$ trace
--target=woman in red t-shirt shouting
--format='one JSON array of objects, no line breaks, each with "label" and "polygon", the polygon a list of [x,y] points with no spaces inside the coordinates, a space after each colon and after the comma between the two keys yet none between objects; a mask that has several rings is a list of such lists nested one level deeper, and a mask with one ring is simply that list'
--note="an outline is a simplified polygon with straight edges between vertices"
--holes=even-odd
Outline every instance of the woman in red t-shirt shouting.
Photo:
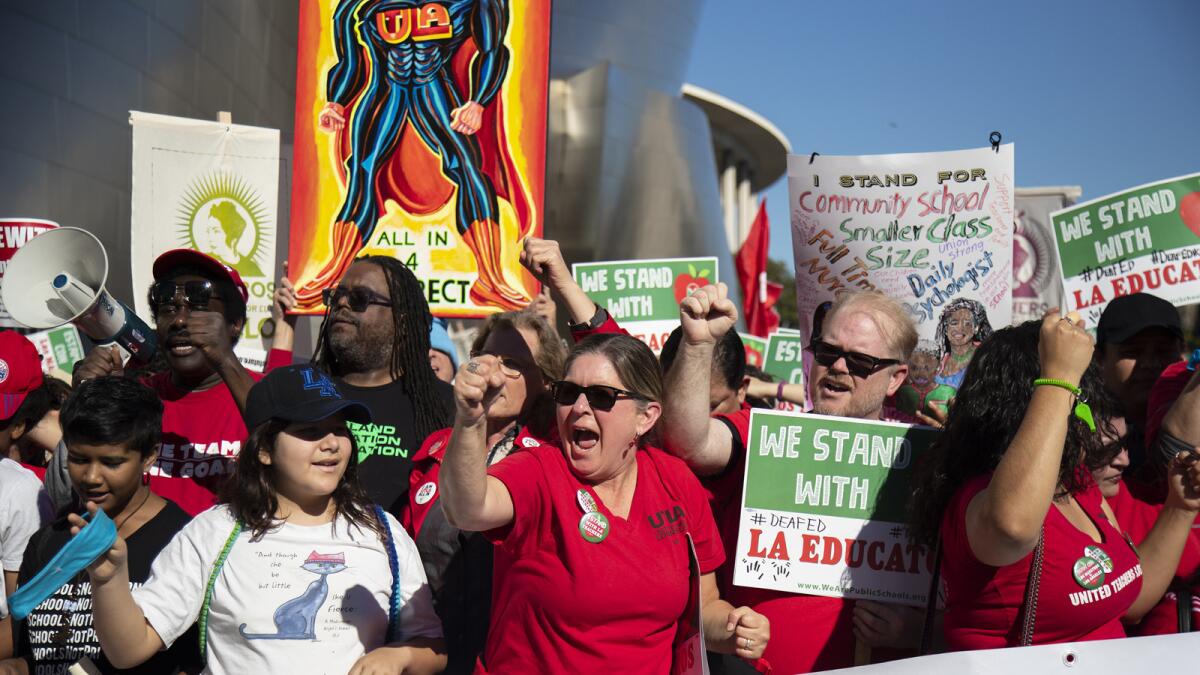
[{"label": "woman in red t-shirt shouting", "polygon": [[[615,672],[659,674],[687,668],[689,658],[704,659],[703,648],[695,638],[701,623],[707,648],[756,660],[770,637],[767,619],[746,607],[734,608],[719,598],[713,572],[725,558],[703,488],[682,461],[648,444],[661,411],[662,380],[656,358],[643,343],[624,335],[595,335],[576,344],[567,360],[565,379],[552,384],[561,447],[539,444],[486,469],[486,414],[504,383],[496,357],[481,354],[460,369],[455,382],[456,415],[453,433],[441,472],[442,505],[450,522],[463,529],[483,532],[497,544],[494,568],[494,599],[488,641],[476,672]],[[693,576],[689,541],[694,544],[697,571]]]},{"label": "woman in red t-shirt shouting", "polygon": [[1171,465],[1171,491],[1156,525],[1137,550],[1117,526],[1114,515],[1084,466],[1105,452],[1103,439],[1094,429],[1093,419],[1107,419],[1100,370],[1092,364],[1093,343],[1076,312],[1061,319],[1055,309],[1041,320],[997,331],[975,354],[943,432],[914,492],[915,535],[932,545],[940,535],[946,593],[945,635],[950,649],[973,649],[1125,637],[1121,621],[1137,620],[1163,597],[1200,504],[1200,468],[1177,457]]}]

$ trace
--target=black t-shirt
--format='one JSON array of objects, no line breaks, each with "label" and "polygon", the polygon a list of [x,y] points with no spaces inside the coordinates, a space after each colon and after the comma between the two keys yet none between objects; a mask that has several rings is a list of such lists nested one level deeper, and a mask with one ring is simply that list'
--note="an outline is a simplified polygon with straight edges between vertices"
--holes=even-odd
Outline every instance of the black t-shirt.
[{"label": "black t-shirt", "polygon": [[[70,666],[83,657],[90,658],[103,673],[135,673],[141,675],[175,673],[184,667],[189,672],[199,672],[201,663],[198,646],[198,632],[195,625],[167,650],[156,654],[139,667],[127,670],[113,669],[101,652],[97,637],[92,626],[91,589],[87,574],[83,572],[64,585],[15,626],[15,655],[29,661],[31,675],[66,673]],[[167,501],[165,507],[127,539],[129,576],[132,589],[142,585],[148,578],[153,560],[177,532],[191,519],[175,502]],[[29,540],[18,576],[18,586],[25,584],[43,568],[71,537],[69,522],[64,518],[40,529]]]},{"label": "black t-shirt", "polygon": [[[394,515],[407,498],[413,456],[425,439],[417,434],[415,423],[416,412],[413,400],[406,394],[399,380],[378,387],[359,387],[347,384],[338,378],[337,383],[344,397],[367,404],[372,414],[372,423],[365,425],[349,424],[357,446],[359,483],[370,499]],[[453,410],[453,389],[447,384],[435,379],[434,390],[429,394],[443,399],[446,412]],[[436,420],[431,431],[447,427],[450,421],[448,414],[445,419]]]}]

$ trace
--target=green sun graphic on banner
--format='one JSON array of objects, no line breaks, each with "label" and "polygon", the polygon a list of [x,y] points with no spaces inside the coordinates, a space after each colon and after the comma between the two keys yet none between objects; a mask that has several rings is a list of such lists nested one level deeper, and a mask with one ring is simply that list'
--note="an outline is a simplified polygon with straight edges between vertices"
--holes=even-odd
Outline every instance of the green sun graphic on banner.
[{"label": "green sun graphic on banner", "polygon": [[236,269],[243,278],[264,276],[261,268],[266,251],[270,249],[270,234],[265,228],[268,211],[257,192],[240,177],[225,173],[215,173],[196,180],[187,190],[178,209],[178,228],[180,240],[184,245],[212,256]]}]

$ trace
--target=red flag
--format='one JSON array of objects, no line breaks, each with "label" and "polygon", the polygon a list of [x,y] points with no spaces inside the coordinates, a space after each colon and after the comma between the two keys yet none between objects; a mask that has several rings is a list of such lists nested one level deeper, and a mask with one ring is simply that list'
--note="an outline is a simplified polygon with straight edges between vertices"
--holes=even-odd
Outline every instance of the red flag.
[{"label": "red flag", "polygon": [[773,307],[783,289],[782,285],[767,282],[767,268],[769,241],[769,226],[764,200],[760,206],[747,238],[737,253],[735,259],[739,282],[743,292],[743,305],[748,333],[765,338],[779,326],[780,317]]}]

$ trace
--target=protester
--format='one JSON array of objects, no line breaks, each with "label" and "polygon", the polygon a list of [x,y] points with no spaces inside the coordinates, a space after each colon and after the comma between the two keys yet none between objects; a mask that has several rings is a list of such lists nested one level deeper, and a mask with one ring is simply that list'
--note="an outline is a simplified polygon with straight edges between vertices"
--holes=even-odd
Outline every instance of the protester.
[{"label": "protester", "polygon": [[[212,506],[220,484],[228,475],[247,433],[240,410],[249,389],[261,375],[242,366],[233,350],[246,319],[247,288],[236,270],[198,251],[176,248],[157,257],[152,268],[154,280],[149,292],[149,303],[155,322],[158,343],[168,369],[147,378],[144,383],[156,392],[164,404],[162,440],[150,477],[153,492],[171,500],[192,516]],[[124,375],[124,368],[118,347],[97,347],[75,368],[74,384],[109,375]],[[47,488],[60,508],[72,498],[66,470],[66,453],[60,448],[47,475]],[[268,370],[279,357],[273,352],[268,359]]]},{"label": "protester", "polygon": [[1124,637],[1121,619],[1137,621],[1161,599],[1176,568],[1193,519],[1200,507],[1200,468],[1175,459],[1171,465],[1171,493],[1154,526],[1136,550],[1119,528],[1098,487],[1081,468],[1102,465],[1106,444],[1091,420],[1109,418],[1098,367],[1092,364],[1092,341],[1075,312],[1062,319],[1054,309],[1042,321],[999,330],[977,350],[945,427],[918,479],[913,502],[913,532],[917,542],[933,546],[940,538],[941,574],[946,586],[945,637],[950,649],[974,649]]},{"label": "protester", "polygon": [[[246,404],[246,424],[252,430],[232,476],[221,489],[224,503],[197,516],[170,542],[154,562],[146,585],[129,592],[128,546],[123,538],[88,568],[92,586],[95,630],[106,655],[117,667],[132,668],[173,643],[197,620],[207,672],[326,672],[359,675],[382,672],[433,673],[445,666],[440,630],[414,544],[395,519],[370,503],[357,484],[355,446],[346,421],[368,422],[371,414],[361,403],[345,399],[328,376],[310,366],[288,366],[274,370],[250,391]],[[84,522],[72,514],[73,526]]]},{"label": "protester", "polygon": [[327,309],[317,342],[314,364],[332,375],[346,395],[365,403],[372,411],[372,422],[361,425],[351,423],[361,464],[359,479],[369,498],[395,515],[407,500],[412,456],[430,434],[449,425],[452,402],[452,388],[435,377],[429,362],[431,316],[420,285],[410,270],[396,259],[380,256],[366,256],[353,262],[336,287],[325,290],[324,299]]},{"label": "protester", "polygon": [[432,322],[430,332],[430,339],[429,362],[437,378],[446,383],[451,383],[458,366],[455,347],[446,329],[444,320],[435,318]]},{"label": "protester", "polygon": [[32,342],[14,331],[0,331],[0,386],[0,390],[4,395],[4,404],[0,412],[0,457],[6,457],[22,464],[42,478],[50,456],[61,439],[58,411],[71,389],[58,379],[43,376],[42,359]]},{"label": "protester", "polygon": [[935,338],[942,351],[942,358],[935,379],[935,383],[958,389],[961,385],[968,365],[977,347],[992,334],[992,328],[987,317],[986,310],[982,303],[966,298],[958,298],[949,303],[940,316]]},{"label": "protester", "polygon": [[[732,560],[739,527],[750,413],[749,407],[710,417],[710,406],[703,393],[709,391],[715,345],[732,331],[737,314],[723,284],[699,289],[681,303],[682,341],[666,374],[663,425],[664,446],[685,461],[712,492],[712,509],[718,520],[728,557]],[[809,346],[815,358],[809,386],[816,413],[880,420],[885,398],[896,391],[907,375],[906,361],[918,337],[907,313],[892,300],[878,293],[849,293],[841,295],[824,317],[821,336]],[[793,673],[853,666],[856,636],[874,646],[902,646],[916,641],[917,613],[863,600],[852,604],[846,600],[732,586],[732,567],[719,571],[723,589],[735,603],[748,604],[769,618],[775,634],[797,637],[771,643],[763,657],[775,671]]]},{"label": "protester", "polygon": [[[439,474],[452,429],[447,428],[430,435],[414,458],[408,502],[399,519],[414,538],[432,588],[435,608],[442,621],[449,659],[446,673],[471,673],[486,643],[492,593],[493,545],[482,534],[461,531],[447,521],[440,498]],[[523,448],[535,447],[557,437],[549,385],[562,377],[566,351],[560,339],[541,317],[528,310],[491,315],[478,330],[472,347],[471,358],[495,357],[505,378],[496,402],[487,409],[486,464],[490,466]]]},{"label": "protester", "polygon": [[[127,543],[128,583],[133,589],[148,579],[152,560],[191,518],[172,502],[153,493],[145,479],[154,462],[160,437],[163,406],[154,391],[126,378],[104,377],[83,382],[62,410],[62,426],[68,450],[68,469],[73,488],[81,499],[96,505],[114,521],[118,533]],[[0,673],[9,665],[15,673],[66,672],[78,661],[85,672],[113,672],[113,668],[102,656],[99,642],[91,629],[91,594],[84,572],[57,589],[17,625],[16,661],[0,663]],[[21,587],[43,569],[71,538],[69,521],[65,516],[41,529],[29,541],[18,580]],[[168,650],[154,654],[138,673],[198,672],[200,668],[197,635],[194,628]]]},{"label": "protester", "polygon": [[1174,454],[1159,455],[1155,462],[1146,462],[1149,448],[1145,442],[1145,428],[1150,392],[1161,373],[1171,364],[1178,361],[1184,346],[1179,313],[1170,302],[1146,293],[1137,293],[1116,298],[1106,306],[1097,324],[1095,357],[1102,369],[1106,389],[1120,401],[1125,411],[1129,430],[1128,440],[1131,456],[1131,473],[1140,475],[1145,470],[1144,481],[1156,483],[1152,491],[1160,501],[1164,493],[1158,480],[1165,474],[1165,464]]},{"label": "protester", "polygon": [[649,444],[661,409],[662,383],[654,356],[644,344],[626,335],[592,336],[572,348],[564,379],[553,384],[560,447],[545,445],[528,448],[487,469],[485,461],[488,410],[497,403],[505,378],[499,358],[488,355],[475,357],[459,371],[454,385],[458,413],[442,471],[442,503],[449,521],[464,530],[484,532],[496,542],[493,614],[480,672],[667,672],[671,666],[673,638],[689,597],[689,538],[698,558],[705,638],[709,649],[757,659],[770,636],[767,620],[749,608],[734,608],[719,598],[712,572],[725,559],[701,486],[681,462]]}]

